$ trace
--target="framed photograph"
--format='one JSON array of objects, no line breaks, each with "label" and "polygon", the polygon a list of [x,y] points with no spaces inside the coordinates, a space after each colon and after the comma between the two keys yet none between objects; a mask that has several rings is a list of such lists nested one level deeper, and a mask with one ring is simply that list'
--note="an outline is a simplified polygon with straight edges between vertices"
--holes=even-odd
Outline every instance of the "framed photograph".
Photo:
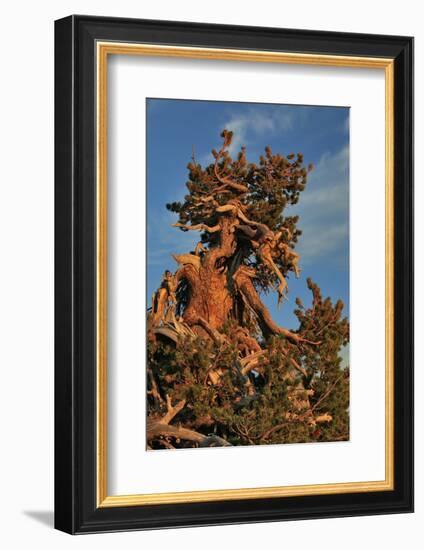
[{"label": "framed photograph", "polygon": [[413,136],[413,38],[404,37],[72,16],[55,23],[55,316],[55,526],[62,531],[79,533],[406,512],[413,511]]}]

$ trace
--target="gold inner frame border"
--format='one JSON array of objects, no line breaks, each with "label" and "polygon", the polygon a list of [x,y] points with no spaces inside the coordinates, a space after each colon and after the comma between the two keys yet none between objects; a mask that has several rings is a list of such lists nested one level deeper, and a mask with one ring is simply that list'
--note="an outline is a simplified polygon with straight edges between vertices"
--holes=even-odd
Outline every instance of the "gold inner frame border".
[{"label": "gold inner frame border", "polygon": [[[97,315],[96,358],[97,404],[96,415],[97,465],[97,507],[116,507],[265,498],[383,491],[394,490],[394,178],[394,60],[390,58],[380,58],[262,51],[158,45],[135,43],[96,41],[97,82],[96,92],[97,112],[97,150],[96,173],[97,205],[97,245],[96,264],[97,282],[96,309]],[[340,67],[382,69],[385,73],[385,302],[385,480],[305,485],[206,490],[180,492],[121,495],[108,496],[107,487],[107,153],[107,64],[109,55],[129,55],[180,58],[276,63]]]}]

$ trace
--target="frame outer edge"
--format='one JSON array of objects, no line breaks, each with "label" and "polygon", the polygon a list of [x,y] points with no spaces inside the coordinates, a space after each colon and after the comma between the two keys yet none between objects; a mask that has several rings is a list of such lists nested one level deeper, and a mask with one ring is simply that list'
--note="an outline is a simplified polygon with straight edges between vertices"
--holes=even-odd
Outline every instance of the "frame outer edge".
[{"label": "frame outer edge", "polygon": [[395,159],[401,167],[397,175],[398,186],[403,188],[397,192],[401,195],[398,247],[397,251],[404,266],[404,279],[398,305],[403,322],[399,329],[401,345],[398,369],[403,368],[405,373],[402,379],[402,395],[401,399],[403,415],[401,425],[401,432],[403,436],[403,445],[398,450],[398,454],[402,453],[404,466],[402,486],[405,510],[409,512],[414,512],[414,39],[410,37],[400,55],[399,70],[401,76],[394,94],[399,93],[399,119],[396,130],[403,135],[404,139],[395,154]]},{"label": "frame outer edge", "polygon": [[411,173],[410,178],[410,214],[411,224],[410,228],[411,236],[411,286],[410,290],[411,300],[410,308],[411,324],[410,360],[411,366],[410,392],[412,398],[410,419],[411,425],[411,475],[410,488],[411,492],[410,503],[410,511],[414,513],[415,499],[415,487],[414,483],[415,477],[414,460],[415,456],[414,449],[414,430],[415,426],[414,405],[414,363],[415,359],[414,352],[415,347],[414,332],[415,323],[414,312],[414,303],[415,297],[414,292],[415,270],[415,263],[414,252],[415,248],[414,225],[414,192],[415,187],[414,174],[414,165],[415,167],[414,154],[415,143],[414,136],[414,108],[415,102],[414,93],[415,49],[415,41],[413,37],[408,41],[410,53],[409,57],[410,69],[410,77],[409,75],[410,85],[409,96],[410,106],[408,115],[410,122],[410,148],[408,162],[409,160]]},{"label": "frame outer edge", "polygon": [[55,394],[54,445],[55,462],[54,483],[54,525],[56,529],[72,534],[76,531],[75,467],[74,414],[76,404],[74,394],[74,348],[73,344],[74,320],[74,240],[73,236],[74,222],[74,42],[74,17],[70,16],[55,22],[54,32],[55,38],[54,123],[55,141],[54,162],[55,246],[54,250],[55,258],[55,356],[54,379]]}]

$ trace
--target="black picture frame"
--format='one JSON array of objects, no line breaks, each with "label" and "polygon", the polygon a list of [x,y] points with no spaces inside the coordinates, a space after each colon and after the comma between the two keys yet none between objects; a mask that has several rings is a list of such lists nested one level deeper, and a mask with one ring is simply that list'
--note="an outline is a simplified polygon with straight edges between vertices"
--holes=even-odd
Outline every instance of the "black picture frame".
[{"label": "black picture frame", "polygon": [[[137,529],[145,529],[397,513],[413,511],[413,39],[409,37],[372,35],[284,29],[141,20],[74,15],[55,21],[55,528],[72,534]],[[394,60],[394,202],[395,206],[394,225],[395,334],[394,351],[394,491],[385,491],[225,501],[98,508],[96,497],[96,195],[95,181],[96,163],[95,45],[97,40],[309,53],[341,56],[386,57]]]}]

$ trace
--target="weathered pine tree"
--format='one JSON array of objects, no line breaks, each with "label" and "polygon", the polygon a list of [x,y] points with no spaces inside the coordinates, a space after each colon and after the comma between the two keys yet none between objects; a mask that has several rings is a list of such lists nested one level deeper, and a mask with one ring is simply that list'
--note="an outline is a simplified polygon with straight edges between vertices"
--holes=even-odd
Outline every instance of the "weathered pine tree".
[{"label": "weathered pine tree", "polygon": [[261,299],[262,294],[275,289],[279,303],[284,300],[288,292],[287,277],[300,275],[300,258],[294,249],[301,234],[296,216],[285,216],[285,210],[298,202],[312,166],[304,167],[302,154],[276,155],[267,147],[258,164],[248,163],[244,147],[234,161],[228,153],[233,133],[224,129],[221,149],[212,151],[215,162],[204,168],[193,160],[189,165],[188,193],[184,201],[166,205],[180,217],[174,226],[182,231],[199,231],[200,237],[194,251],[174,256],[179,268],[173,273],[165,272],[160,287],[154,295],[148,314],[148,405],[147,444],[150,449],[344,440],[348,439],[349,369],[341,367],[340,351],[349,341],[349,325],[347,319],[342,317],[343,304],[340,300],[334,305],[329,298],[323,299],[319,287],[308,279],[307,283],[312,295],[312,306],[307,308],[297,299],[296,315],[300,324],[295,331],[278,325]]}]

